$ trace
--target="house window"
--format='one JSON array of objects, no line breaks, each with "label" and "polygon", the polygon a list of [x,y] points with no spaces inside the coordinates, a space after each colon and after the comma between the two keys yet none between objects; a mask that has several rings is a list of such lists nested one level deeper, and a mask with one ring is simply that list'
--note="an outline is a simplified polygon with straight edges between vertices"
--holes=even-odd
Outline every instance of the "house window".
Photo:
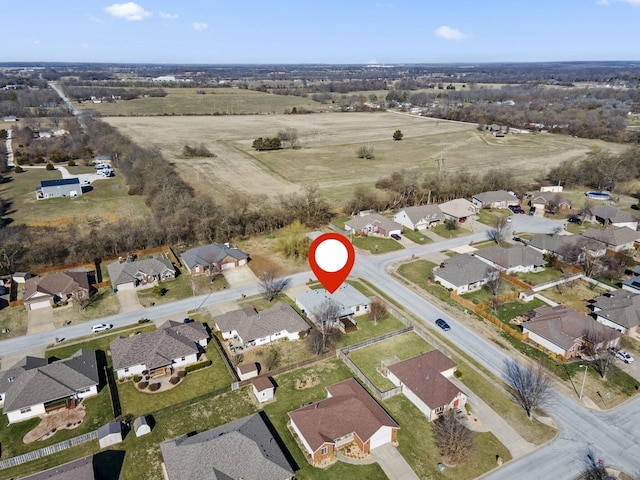
[{"label": "house window", "polygon": [[325,446],[321,448],[321,455],[326,455],[328,451],[328,448]]},{"label": "house window", "polygon": [[441,406],[435,409],[436,414],[441,414],[443,412],[444,408],[445,407]]},{"label": "house window", "polygon": [[129,368],[124,368],[124,372],[127,373],[129,372]]},{"label": "house window", "polygon": [[200,267],[199,265],[195,267],[195,272],[198,273],[200,272]]},{"label": "house window", "polygon": [[186,359],[186,357],[181,357],[181,361],[185,361]]},{"label": "house window", "polygon": [[31,412],[31,407],[28,407],[20,409],[20,413],[23,414],[30,412]]},{"label": "house window", "polygon": [[91,389],[91,387],[87,387],[83,388],[76,390],[76,393],[80,394],[89,392]]}]

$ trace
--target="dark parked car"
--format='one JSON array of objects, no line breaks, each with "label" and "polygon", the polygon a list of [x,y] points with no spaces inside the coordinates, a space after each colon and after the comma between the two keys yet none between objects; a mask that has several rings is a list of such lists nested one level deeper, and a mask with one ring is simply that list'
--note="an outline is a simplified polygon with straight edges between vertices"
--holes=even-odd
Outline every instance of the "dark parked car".
[{"label": "dark parked car", "polygon": [[581,220],[577,217],[570,217],[568,220],[569,223],[581,223]]},{"label": "dark parked car", "polygon": [[397,240],[401,240],[401,239],[400,235],[394,233],[394,234],[389,235],[394,239]]},{"label": "dark parked car", "polygon": [[450,329],[450,327],[448,323],[444,320],[440,318],[438,318],[435,322],[437,326],[438,326],[444,330],[445,331],[449,331]]},{"label": "dark parked car", "polygon": [[517,236],[514,236],[512,239],[513,241],[518,242],[523,242],[522,238]]}]

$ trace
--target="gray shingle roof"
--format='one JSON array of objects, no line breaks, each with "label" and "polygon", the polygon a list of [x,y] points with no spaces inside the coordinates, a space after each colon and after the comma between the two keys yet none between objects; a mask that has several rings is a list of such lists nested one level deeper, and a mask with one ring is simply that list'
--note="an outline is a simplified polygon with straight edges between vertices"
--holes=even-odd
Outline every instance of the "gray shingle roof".
[{"label": "gray shingle roof", "polygon": [[465,218],[475,214],[478,212],[478,206],[469,201],[465,199],[456,199],[443,203],[439,205],[442,212],[446,215],[457,218]]},{"label": "gray shingle roof", "polygon": [[225,244],[213,243],[201,246],[183,252],[181,256],[183,263],[190,269],[197,265],[209,266],[210,265],[218,265],[228,256],[238,260],[248,259],[249,255],[238,248],[227,247]]},{"label": "gray shingle roof", "polygon": [[614,207],[606,205],[602,205],[594,208],[591,211],[593,216],[598,217],[608,222],[613,224],[617,223],[621,223],[636,222],[637,220],[631,213],[625,212],[618,209]]},{"label": "gray shingle roof", "polygon": [[78,390],[99,384],[99,378],[97,362],[95,351],[81,349],[68,359],[57,361],[47,365],[37,366],[19,373],[19,368],[15,369],[19,374],[9,381],[10,375],[4,374],[2,377],[6,395],[4,407],[5,412],[11,411],[71,396]]},{"label": "gray shingle roof", "polygon": [[265,422],[260,414],[254,414],[189,437],[185,435],[161,443],[160,447],[168,475],[169,480],[200,480],[243,479],[282,480],[293,477],[294,472]]},{"label": "gray shingle roof", "polygon": [[135,282],[137,278],[136,277],[140,272],[147,276],[163,276],[167,272],[172,272],[175,276],[175,269],[170,260],[159,258],[148,258],[131,262],[113,262],[107,265],[108,270],[111,283],[114,287],[121,284]]},{"label": "gray shingle roof", "polygon": [[359,231],[368,225],[376,224],[386,231],[401,230],[403,226],[394,221],[377,213],[361,216],[357,216],[346,222],[344,226],[348,226],[355,231]]},{"label": "gray shingle roof", "polygon": [[21,480],[93,480],[96,478],[93,464],[93,456],[88,456],[71,462],[25,477],[21,477]]},{"label": "gray shingle roof", "polygon": [[525,267],[546,265],[543,254],[537,250],[518,244],[510,248],[505,248],[500,246],[496,246],[476,251],[473,255],[480,259],[486,259],[506,269],[514,268],[520,266]]},{"label": "gray shingle roof", "polygon": [[491,267],[484,262],[468,254],[462,254],[445,260],[444,266],[434,270],[434,275],[439,277],[457,287],[469,284],[473,284],[484,280],[488,277]]},{"label": "gray shingle roof", "polygon": [[196,342],[209,337],[205,327],[202,323],[198,322],[181,323],[169,321],[161,325],[157,330],[128,337],[120,337],[110,343],[110,349],[112,357],[113,368],[117,370],[143,364],[149,369],[153,369],[171,364],[174,359],[198,353],[199,349]]},{"label": "gray shingle roof", "polygon": [[430,222],[442,221],[444,219],[444,215],[438,205],[434,204],[407,207],[403,209],[410,221],[415,225],[424,219]]},{"label": "gray shingle roof", "polygon": [[219,330],[225,332],[236,331],[239,337],[245,342],[268,336],[285,330],[289,333],[299,332],[304,330],[308,330],[310,327],[298,313],[290,305],[283,302],[278,302],[273,306],[258,313],[253,307],[246,307],[242,309],[233,311],[214,317],[213,320]]},{"label": "gray shingle roof", "polygon": [[632,328],[640,325],[640,295],[624,290],[619,289],[603,295],[597,296],[592,304],[594,311],[598,315],[626,328]]},{"label": "gray shingle roof", "polygon": [[601,229],[589,228],[581,235],[586,238],[593,239],[612,247],[620,246],[640,240],[640,232],[634,230],[625,226],[610,226],[609,228]]},{"label": "gray shingle roof", "polygon": [[352,315],[352,310],[357,306],[371,304],[370,299],[360,292],[354,287],[347,283],[343,283],[332,295],[325,289],[315,289],[304,292],[296,296],[296,303],[304,309],[305,313],[308,317],[313,319],[314,315],[325,301],[330,300],[341,306],[340,316]]},{"label": "gray shingle roof", "polygon": [[499,202],[518,202],[517,196],[504,190],[499,190],[497,191],[488,191],[476,194],[474,198],[478,200],[484,204],[489,204]]}]

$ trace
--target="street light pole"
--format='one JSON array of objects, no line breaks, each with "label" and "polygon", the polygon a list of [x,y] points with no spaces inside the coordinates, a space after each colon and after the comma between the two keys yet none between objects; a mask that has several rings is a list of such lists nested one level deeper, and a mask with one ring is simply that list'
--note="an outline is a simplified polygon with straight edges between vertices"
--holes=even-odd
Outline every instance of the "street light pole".
[{"label": "street light pole", "polygon": [[579,369],[580,368],[584,367],[585,369],[582,385],[579,397],[579,399],[582,399],[586,378],[588,367],[587,365],[579,365]]}]

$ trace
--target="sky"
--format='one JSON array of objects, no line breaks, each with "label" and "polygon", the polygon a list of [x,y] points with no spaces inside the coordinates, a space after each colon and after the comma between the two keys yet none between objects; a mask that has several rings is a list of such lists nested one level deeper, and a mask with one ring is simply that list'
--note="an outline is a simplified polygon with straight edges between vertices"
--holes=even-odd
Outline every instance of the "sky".
[{"label": "sky", "polygon": [[0,13],[2,37],[0,44],[0,62],[67,62],[197,64],[297,64],[301,63],[358,64],[573,61],[640,60],[640,0],[513,0],[501,2],[477,0],[140,0],[119,3],[99,0],[45,0],[5,1]]}]

